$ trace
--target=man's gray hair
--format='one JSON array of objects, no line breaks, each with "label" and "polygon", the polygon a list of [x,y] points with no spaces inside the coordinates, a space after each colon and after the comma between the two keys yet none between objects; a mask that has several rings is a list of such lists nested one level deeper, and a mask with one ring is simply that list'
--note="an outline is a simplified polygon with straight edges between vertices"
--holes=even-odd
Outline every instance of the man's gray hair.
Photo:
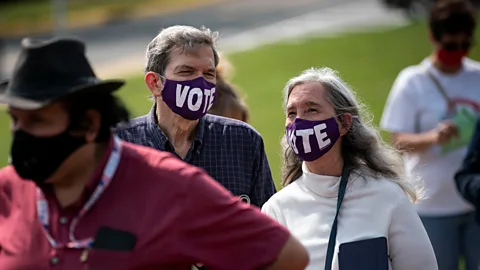
[{"label": "man's gray hair", "polygon": [[[416,179],[408,179],[411,181],[405,181],[401,156],[394,148],[382,141],[380,134],[372,123],[372,118],[365,106],[358,101],[355,94],[351,89],[337,74],[337,72],[329,68],[313,68],[303,71],[300,75],[289,80],[283,89],[284,103],[284,108],[287,103],[292,90],[298,85],[310,82],[315,82],[320,84],[324,87],[327,100],[331,103],[334,108],[336,115],[341,115],[347,113],[357,117],[353,118],[350,128],[347,133],[343,136],[341,150],[345,166],[348,166],[361,174],[369,174],[375,178],[383,178],[394,182],[400,186],[411,199],[414,203],[421,197],[422,183]],[[287,142],[285,135],[282,140],[283,155],[282,174],[282,185],[285,186],[291,183],[297,179],[302,175],[302,163],[295,154]]]},{"label": "man's gray hair", "polygon": [[215,66],[217,66],[219,61],[218,53],[216,47],[216,42],[218,38],[218,32],[213,32],[204,26],[199,29],[191,26],[177,25],[163,29],[159,33],[149,44],[146,51],[146,63],[144,69],[145,73],[151,71],[163,75],[170,59],[170,52],[174,49],[181,49],[187,52],[201,45],[207,45],[212,47],[214,56]]}]

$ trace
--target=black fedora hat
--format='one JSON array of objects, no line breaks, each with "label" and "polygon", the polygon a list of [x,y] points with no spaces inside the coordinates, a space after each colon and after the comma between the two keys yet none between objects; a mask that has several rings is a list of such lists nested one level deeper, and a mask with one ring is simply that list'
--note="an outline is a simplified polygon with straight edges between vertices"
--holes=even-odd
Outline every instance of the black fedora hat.
[{"label": "black fedora hat", "polygon": [[72,38],[56,38],[48,40],[34,40],[30,38],[24,38],[21,43],[21,51],[14,68],[13,74],[11,79],[0,84],[0,103],[6,104],[15,108],[30,110],[39,109],[65,96],[82,91],[92,91],[92,95],[101,91],[112,92],[118,89],[124,84],[124,80],[108,80],[102,81],[96,77],[85,55],[85,45],[82,41]]}]

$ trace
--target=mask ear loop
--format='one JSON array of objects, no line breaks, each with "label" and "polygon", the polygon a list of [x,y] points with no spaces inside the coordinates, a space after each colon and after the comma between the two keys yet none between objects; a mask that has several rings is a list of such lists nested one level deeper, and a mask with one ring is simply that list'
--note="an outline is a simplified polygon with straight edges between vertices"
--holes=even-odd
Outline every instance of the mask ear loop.
[{"label": "mask ear loop", "polygon": [[165,82],[166,80],[165,76],[163,76],[158,73],[154,72],[159,78],[160,76],[160,81],[162,84],[161,89],[162,87],[162,92],[165,86]]},{"label": "mask ear loop", "polygon": [[[336,119],[338,117],[340,121],[340,122],[345,128],[345,123],[342,117],[339,116],[341,116],[345,114],[346,113],[342,113],[335,116]],[[351,118],[352,116],[352,121],[353,123],[353,119],[358,119],[359,121],[360,117],[357,115],[352,115]],[[352,124],[350,124],[349,130],[347,132],[351,130]]]},{"label": "mask ear loop", "polygon": [[[351,115],[352,119],[359,119],[361,118],[357,115],[352,115],[352,117]],[[346,113],[341,113],[334,116],[336,118],[341,116],[345,114]],[[340,119],[342,120],[344,119]],[[344,121],[340,121],[342,122]]]}]

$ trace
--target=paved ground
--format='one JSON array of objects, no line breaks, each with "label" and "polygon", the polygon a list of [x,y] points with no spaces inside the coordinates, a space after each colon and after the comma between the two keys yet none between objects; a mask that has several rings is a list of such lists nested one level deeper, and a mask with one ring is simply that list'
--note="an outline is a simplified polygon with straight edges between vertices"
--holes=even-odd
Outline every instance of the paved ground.
[{"label": "paved ground", "polygon": [[[227,51],[237,51],[251,48],[267,43],[290,38],[298,38],[305,35],[311,35],[333,33],[346,28],[385,25],[400,25],[406,22],[396,11],[388,11],[379,4],[380,0],[244,0],[240,1],[229,0],[214,7],[206,7],[191,11],[128,22],[122,22],[93,29],[79,30],[72,31],[71,34],[85,40],[88,44],[87,53],[97,71],[98,75],[102,77],[123,76],[133,72],[142,70],[145,47],[161,28],[177,24],[184,24],[196,26],[204,25],[221,33],[220,48]],[[19,40],[7,40],[6,55],[3,59],[1,68],[7,75],[11,72],[18,50]],[[49,35],[38,36],[44,37]]]}]

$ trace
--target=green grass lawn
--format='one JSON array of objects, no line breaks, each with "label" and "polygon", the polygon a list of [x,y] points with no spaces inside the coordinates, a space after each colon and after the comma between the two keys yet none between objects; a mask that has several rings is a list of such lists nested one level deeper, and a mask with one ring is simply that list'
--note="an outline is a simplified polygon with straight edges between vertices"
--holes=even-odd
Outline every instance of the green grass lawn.
[{"label": "green grass lawn", "polygon": [[[233,80],[247,96],[247,102],[251,111],[251,124],[263,135],[269,160],[275,180],[279,184],[280,152],[279,141],[284,132],[284,114],[281,107],[282,101],[281,92],[285,82],[305,69],[314,66],[326,66],[339,70],[342,77],[356,90],[363,101],[371,108],[371,112],[375,115],[375,122],[378,123],[384,104],[392,83],[399,71],[405,67],[419,62],[431,51],[426,30],[424,24],[418,24],[386,32],[349,34],[341,37],[306,39],[300,42],[269,45],[252,51],[229,55],[230,59],[235,67],[236,76]],[[127,85],[119,92],[135,116],[147,113],[151,105],[147,98],[149,91],[144,85],[142,76],[130,78]],[[0,124],[2,128],[0,134],[0,165],[5,165],[7,161],[10,139],[8,119],[5,113],[0,113]],[[475,59],[480,59],[480,50],[474,48],[471,57]]]}]

